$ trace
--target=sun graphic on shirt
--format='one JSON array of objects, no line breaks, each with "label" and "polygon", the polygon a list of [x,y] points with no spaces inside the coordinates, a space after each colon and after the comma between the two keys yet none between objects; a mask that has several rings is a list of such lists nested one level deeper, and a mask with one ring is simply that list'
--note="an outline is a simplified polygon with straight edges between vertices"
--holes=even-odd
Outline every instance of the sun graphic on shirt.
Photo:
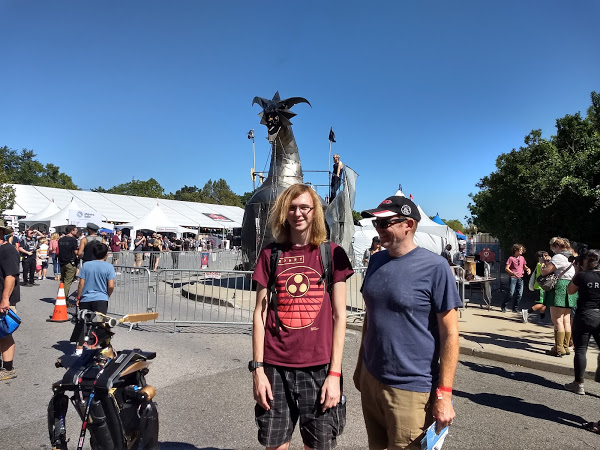
[{"label": "sun graphic on shirt", "polygon": [[278,298],[278,313],[281,323],[288,328],[297,329],[308,327],[313,324],[320,311],[322,305],[324,292],[324,283],[317,284],[317,282],[321,276],[316,270],[306,266],[300,267],[297,266],[292,268],[285,270],[278,276],[277,284]]}]

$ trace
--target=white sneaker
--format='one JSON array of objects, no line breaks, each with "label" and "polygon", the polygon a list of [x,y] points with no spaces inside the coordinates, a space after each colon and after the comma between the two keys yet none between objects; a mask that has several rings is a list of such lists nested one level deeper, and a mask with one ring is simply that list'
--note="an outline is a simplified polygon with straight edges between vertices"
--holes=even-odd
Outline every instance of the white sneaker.
[{"label": "white sneaker", "polygon": [[564,385],[564,388],[569,391],[579,395],[585,395],[585,392],[583,383],[578,383],[574,381],[574,382],[569,383]]},{"label": "white sneaker", "polygon": [[523,323],[527,323],[528,321],[528,316],[529,314],[527,309],[522,309],[521,311],[522,315],[522,319]]}]

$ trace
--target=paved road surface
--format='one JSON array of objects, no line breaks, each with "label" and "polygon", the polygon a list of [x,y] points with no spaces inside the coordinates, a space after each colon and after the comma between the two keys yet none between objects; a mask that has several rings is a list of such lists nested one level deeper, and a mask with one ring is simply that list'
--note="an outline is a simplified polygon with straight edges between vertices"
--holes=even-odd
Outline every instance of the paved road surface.
[{"label": "paved road surface", "polygon": [[[126,328],[118,328],[113,343],[118,348],[138,347],[158,352],[147,380],[158,388],[157,400],[160,414],[161,449],[233,449],[258,448],[252,413],[251,378],[246,368],[251,352],[251,336],[247,327],[196,327],[174,334],[169,326],[146,326],[128,333]],[[587,449],[600,448],[600,437],[579,428],[582,421],[600,418],[600,386],[593,382],[585,382],[590,395],[577,396],[562,389],[562,383],[572,380],[564,376],[461,355],[456,381],[454,402],[458,415],[444,449]],[[14,380],[0,383],[0,449],[49,449],[46,421],[46,406],[51,395],[50,384],[62,376],[62,371],[52,366],[56,357],[73,348],[67,341],[72,325],[44,322],[52,311],[56,288],[55,282],[49,281],[40,287],[26,288],[19,309],[24,322],[16,337],[18,344],[15,363],[20,375]],[[360,334],[351,330],[347,334],[343,369],[347,375],[348,421],[345,433],[339,440],[339,449],[366,449],[366,435],[361,415],[359,394],[351,385],[351,376],[358,350]],[[80,425],[71,407],[67,425],[74,449]],[[292,442],[292,449],[303,448],[296,435]]]}]

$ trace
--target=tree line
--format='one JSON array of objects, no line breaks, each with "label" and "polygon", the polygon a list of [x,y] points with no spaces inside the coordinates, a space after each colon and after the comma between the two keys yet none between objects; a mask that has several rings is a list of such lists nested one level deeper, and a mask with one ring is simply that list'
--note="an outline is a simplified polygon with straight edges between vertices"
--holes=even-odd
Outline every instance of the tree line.
[{"label": "tree line", "polygon": [[481,178],[476,186],[480,191],[470,195],[472,202],[468,205],[473,223],[481,231],[486,231],[497,237],[506,251],[513,243],[523,243],[530,251],[527,256],[532,257],[535,250],[548,250],[548,242],[552,236],[561,236],[580,243],[586,243],[592,248],[600,248],[600,234],[596,231],[600,215],[600,93],[592,92],[590,105],[584,118],[580,113],[566,115],[556,120],[556,134],[545,140],[540,129],[533,130],[523,139],[525,145],[497,157],[495,171]]},{"label": "tree line", "polygon": [[[79,189],[70,176],[61,171],[59,167],[50,163],[44,165],[36,159],[34,150],[24,149],[20,151],[5,146],[0,148],[0,211],[13,208],[15,199],[14,189],[7,184],[21,184],[77,190]],[[98,187],[90,190],[95,192],[178,200],[243,207],[252,194],[250,191],[238,196],[233,192],[225,180],[221,179],[214,181],[210,178],[201,189],[196,186],[184,186],[173,193],[167,193],[157,180],[152,177],[147,180],[134,180],[108,188]]]}]

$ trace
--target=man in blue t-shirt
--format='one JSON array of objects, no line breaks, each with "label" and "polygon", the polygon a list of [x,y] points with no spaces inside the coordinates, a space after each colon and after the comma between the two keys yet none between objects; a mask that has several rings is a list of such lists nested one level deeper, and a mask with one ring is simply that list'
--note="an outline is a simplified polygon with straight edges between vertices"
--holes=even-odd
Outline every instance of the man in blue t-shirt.
[{"label": "man in blue t-shirt", "polygon": [[453,275],[446,259],[414,244],[414,235],[421,217],[416,205],[404,196],[392,196],[383,201],[377,208],[361,212],[362,216],[376,218],[373,222],[385,250],[372,254],[362,288],[366,309],[361,347],[353,381],[361,394],[363,412],[370,449],[405,448],[421,439],[421,433],[436,420],[438,432],[444,427],[452,423],[455,414],[451,401],[452,389],[458,358],[459,342],[457,309],[461,304]]},{"label": "man in blue t-shirt", "polygon": [[[116,276],[114,268],[112,264],[106,262],[108,251],[108,245],[98,241],[93,241],[88,244],[91,248],[92,254],[95,259],[83,265],[79,273],[79,280],[77,300],[77,306],[81,308],[104,314],[108,312],[108,304],[109,298],[114,289]],[[83,342],[77,342],[77,348],[75,354],[81,354],[83,346]]]}]

